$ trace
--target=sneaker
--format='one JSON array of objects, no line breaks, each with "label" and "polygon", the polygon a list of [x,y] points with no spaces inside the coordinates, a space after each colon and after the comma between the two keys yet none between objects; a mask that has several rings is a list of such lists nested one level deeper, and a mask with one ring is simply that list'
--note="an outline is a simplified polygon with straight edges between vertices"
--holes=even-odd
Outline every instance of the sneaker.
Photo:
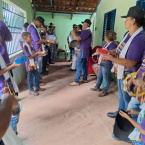
[{"label": "sneaker", "polygon": [[78,83],[73,82],[68,85],[72,86],[78,86],[80,84]]},{"label": "sneaker", "polygon": [[101,89],[99,88],[94,87],[94,88],[89,89],[92,91],[99,91],[100,93]]},{"label": "sneaker", "polygon": [[39,88],[34,91],[45,91],[47,89],[43,88]]},{"label": "sneaker", "polygon": [[82,80],[78,81],[81,83],[88,83],[88,81]]},{"label": "sneaker", "polygon": [[38,96],[40,94],[38,92],[34,91],[29,91],[29,94],[34,96]]},{"label": "sneaker", "polygon": [[108,92],[104,92],[104,90],[102,93],[97,96],[99,97],[103,97],[108,95]]}]

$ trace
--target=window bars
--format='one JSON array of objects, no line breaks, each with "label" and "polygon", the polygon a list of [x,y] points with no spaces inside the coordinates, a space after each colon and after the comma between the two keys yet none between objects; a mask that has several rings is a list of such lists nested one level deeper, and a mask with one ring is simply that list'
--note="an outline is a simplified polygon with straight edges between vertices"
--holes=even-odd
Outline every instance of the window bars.
[{"label": "window bars", "polygon": [[24,18],[24,13],[20,11],[14,7],[5,2],[2,2],[3,10],[3,12],[4,22],[9,29],[12,35],[12,41],[7,43],[8,53],[9,55],[14,53],[20,50],[21,50],[20,43],[21,35],[22,29],[23,31],[23,27],[25,16]]}]

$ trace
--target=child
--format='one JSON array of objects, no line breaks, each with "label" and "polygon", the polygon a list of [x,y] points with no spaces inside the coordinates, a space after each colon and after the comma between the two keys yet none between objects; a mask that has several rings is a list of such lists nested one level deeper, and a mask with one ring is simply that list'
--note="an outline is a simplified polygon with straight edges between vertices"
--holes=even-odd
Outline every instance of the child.
[{"label": "child", "polygon": [[[28,58],[29,60],[26,61],[25,64],[27,72],[27,79],[29,90],[29,94],[36,96],[39,95],[38,92],[39,91],[45,91],[45,89],[44,88],[40,88],[39,83],[39,74],[37,69],[39,68],[37,62],[36,57],[39,56],[41,57],[47,55],[41,52],[39,52],[35,53],[35,48],[34,50],[33,46],[29,43],[33,41],[32,40],[31,36],[29,32],[23,32],[22,34],[22,38],[23,38],[25,42],[24,49],[24,53]],[[33,80],[35,80],[34,82],[36,90],[34,92],[33,85]]]}]

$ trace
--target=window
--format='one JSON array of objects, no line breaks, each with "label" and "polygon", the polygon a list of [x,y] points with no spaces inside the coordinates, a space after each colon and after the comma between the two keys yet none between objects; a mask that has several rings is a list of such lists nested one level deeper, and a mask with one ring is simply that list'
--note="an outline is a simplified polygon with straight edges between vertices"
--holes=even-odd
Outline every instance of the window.
[{"label": "window", "polygon": [[145,0],[138,0],[136,4],[137,6],[141,6],[145,11]]},{"label": "window", "polygon": [[106,31],[110,30],[114,30],[115,21],[116,13],[116,9],[113,10],[107,13],[105,13],[104,18],[104,23],[103,32],[102,41],[106,40],[105,39],[105,37]]},{"label": "window", "polygon": [[9,29],[12,34],[13,39],[12,40],[12,41],[7,43],[8,53],[9,55],[14,53],[20,50],[21,50],[20,43],[21,34],[23,27],[25,17],[24,19],[24,13],[20,11],[14,7],[3,1],[2,4],[3,8],[3,12],[4,22]]}]

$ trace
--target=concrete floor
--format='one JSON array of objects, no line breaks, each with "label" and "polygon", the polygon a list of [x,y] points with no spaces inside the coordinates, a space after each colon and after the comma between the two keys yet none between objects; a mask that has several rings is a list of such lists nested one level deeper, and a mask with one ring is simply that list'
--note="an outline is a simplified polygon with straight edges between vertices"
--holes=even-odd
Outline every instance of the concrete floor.
[{"label": "concrete floor", "polygon": [[75,77],[75,72],[68,71],[70,68],[70,63],[66,62],[58,62],[54,65],[51,65],[50,72],[48,76],[43,77],[44,82],[48,83],[44,86],[47,90],[45,92],[41,92],[39,96],[30,96],[28,92],[26,80],[19,86],[21,91],[19,96],[22,100],[23,108],[21,112],[20,121],[18,127],[19,137],[24,140],[25,140],[31,145],[127,145],[127,143],[122,142],[113,140],[111,136],[112,131],[112,127],[114,123],[114,119],[110,119],[106,115],[108,111],[116,111],[118,107],[118,103],[119,97],[114,93],[117,88],[112,81],[110,88],[110,93],[108,96],[101,98],[97,97],[97,92],[90,91],[90,88],[95,86],[95,77],[89,77],[89,83],[78,86],[69,86],[69,83],[73,81]]}]

